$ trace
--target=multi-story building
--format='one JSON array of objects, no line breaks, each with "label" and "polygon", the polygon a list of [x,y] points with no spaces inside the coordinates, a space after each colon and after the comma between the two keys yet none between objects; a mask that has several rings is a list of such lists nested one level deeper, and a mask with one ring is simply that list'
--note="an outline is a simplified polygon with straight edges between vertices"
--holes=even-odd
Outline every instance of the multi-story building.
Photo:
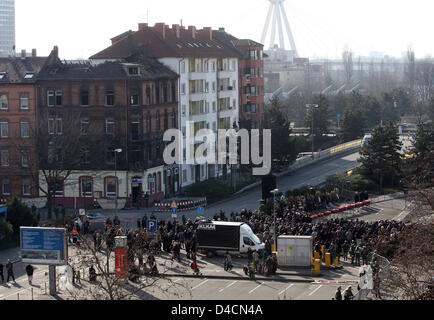
[{"label": "multi-story building", "polygon": [[263,111],[264,105],[264,70],[263,45],[252,40],[246,39],[238,39],[224,31],[224,27],[214,31],[213,32],[214,37],[240,53],[241,57],[239,60],[239,101],[240,106],[239,110],[240,124],[241,127],[256,128],[263,128],[264,115]]},{"label": "multi-story building", "polygon": [[37,111],[36,96],[37,92],[35,80],[47,58],[36,56],[36,50],[33,50],[33,57],[18,57],[0,58],[0,172],[0,194],[3,199],[9,199],[14,196],[25,199],[38,196],[37,166],[34,139],[35,128],[37,124],[36,109]]},{"label": "multi-story building", "polygon": [[[165,168],[162,156],[164,149],[163,134],[166,129],[177,128],[178,104],[177,87],[178,75],[157,61],[138,54],[130,56],[122,61],[109,61],[93,65],[90,61],[60,62],[56,46],[38,77],[38,103],[40,119],[47,119],[48,135],[61,135],[65,137],[74,132],[78,132],[77,143],[81,144],[79,161],[70,168],[74,171],[56,189],[56,203],[69,207],[77,207],[93,203],[94,199],[110,199],[117,198],[125,201],[128,197],[134,203],[143,202],[145,193],[149,194],[149,201],[159,200],[176,192],[179,184],[174,173],[172,179],[163,180],[164,172],[171,168]],[[66,131],[67,122],[72,120],[79,129]],[[118,154],[115,149],[122,149]],[[95,142],[95,136],[100,138]],[[41,172],[46,168],[40,167]]]},{"label": "multi-story building", "polygon": [[15,0],[0,0],[0,57],[6,57],[14,55],[15,47]]},{"label": "multi-story building", "polygon": [[[198,30],[193,26],[185,27],[174,24],[171,28],[163,23],[157,23],[154,27],[150,27],[146,24],[140,24],[137,32],[128,31],[112,39],[112,45],[106,49],[89,58],[93,61],[98,62],[125,59],[141,48],[150,58],[155,58],[179,75],[179,127],[182,131],[184,142],[184,164],[186,160],[185,142],[187,131],[195,134],[198,130],[207,128],[216,132],[219,129],[231,129],[239,125],[239,70],[238,61],[241,56],[240,53],[213,37],[213,32],[211,28],[205,28]],[[180,174],[183,188],[196,182],[219,176],[229,172],[228,165],[219,165],[207,163],[203,165],[183,165]]]}]

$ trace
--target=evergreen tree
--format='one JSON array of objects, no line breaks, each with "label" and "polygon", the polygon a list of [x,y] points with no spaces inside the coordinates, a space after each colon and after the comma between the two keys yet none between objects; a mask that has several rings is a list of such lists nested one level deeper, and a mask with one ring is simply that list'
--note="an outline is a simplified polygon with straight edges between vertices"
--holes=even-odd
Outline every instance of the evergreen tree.
[{"label": "evergreen tree", "polygon": [[280,160],[287,159],[291,161],[296,159],[296,155],[295,144],[293,140],[290,136],[292,130],[290,127],[290,123],[285,117],[282,112],[282,104],[277,96],[273,96],[269,104],[266,105],[264,111],[264,121],[265,125],[264,128],[271,129],[272,139],[272,159],[276,159]]},{"label": "evergreen tree", "polygon": [[21,226],[34,226],[36,223],[36,218],[32,215],[31,210],[28,206],[23,203],[16,197],[10,201],[7,206],[8,217],[8,221],[12,224],[14,233],[18,234]]},{"label": "evergreen tree", "polygon": [[323,94],[318,95],[314,96],[312,104],[318,105],[318,108],[309,108],[306,115],[305,121],[305,125],[310,128],[310,132],[312,132],[312,112],[313,116],[314,136],[321,136],[324,134],[328,133],[330,122],[330,104],[328,100]]},{"label": "evergreen tree", "polygon": [[401,158],[400,151],[402,147],[396,127],[391,120],[387,125],[383,127],[379,126],[374,129],[372,133],[372,137],[361,149],[359,162],[362,164],[361,170],[366,174],[379,183],[380,190],[382,189],[384,180],[389,181],[392,186],[397,182],[397,178],[401,173],[400,167],[401,163]]}]

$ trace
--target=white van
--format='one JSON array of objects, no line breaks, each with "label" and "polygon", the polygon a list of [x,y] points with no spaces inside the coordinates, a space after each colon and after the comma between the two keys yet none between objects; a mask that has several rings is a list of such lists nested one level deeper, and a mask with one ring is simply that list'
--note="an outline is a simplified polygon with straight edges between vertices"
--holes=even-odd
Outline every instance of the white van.
[{"label": "white van", "polygon": [[364,146],[366,142],[370,140],[372,137],[372,135],[370,134],[366,134],[363,139],[362,142],[362,146]]}]

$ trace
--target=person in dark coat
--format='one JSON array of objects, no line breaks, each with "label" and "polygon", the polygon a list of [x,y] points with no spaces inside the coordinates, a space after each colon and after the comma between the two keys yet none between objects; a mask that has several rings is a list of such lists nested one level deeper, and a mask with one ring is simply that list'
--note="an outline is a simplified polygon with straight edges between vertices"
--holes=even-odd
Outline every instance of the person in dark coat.
[{"label": "person in dark coat", "polygon": [[13,271],[13,265],[9,258],[6,265],[7,275],[7,281],[8,283],[11,276],[13,280],[15,282],[16,282],[15,279]]},{"label": "person in dark coat", "polygon": [[25,269],[28,276],[28,280],[30,285],[32,285],[32,281],[34,269],[32,265],[28,264],[30,265],[27,265]]},{"label": "person in dark coat", "polygon": [[3,265],[0,261],[0,276],[2,280],[2,284],[4,282],[3,267]]}]

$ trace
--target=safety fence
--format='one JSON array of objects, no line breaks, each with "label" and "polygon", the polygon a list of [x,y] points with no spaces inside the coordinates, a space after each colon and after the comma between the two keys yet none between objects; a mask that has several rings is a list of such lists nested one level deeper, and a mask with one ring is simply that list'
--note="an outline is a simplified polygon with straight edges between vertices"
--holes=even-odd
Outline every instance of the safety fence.
[{"label": "safety fence", "polygon": [[312,220],[315,220],[320,218],[325,217],[329,215],[356,209],[356,208],[360,208],[364,206],[368,206],[371,205],[372,201],[370,200],[365,200],[365,201],[347,205],[346,206],[342,206],[338,208],[333,209],[329,211],[323,212],[325,213],[320,213],[316,215],[312,216]]},{"label": "safety fence", "polygon": [[205,207],[207,204],[207,198],[197,198],[195,199],[178,199],[166,200],[162,202],[154,204],[154,211],[159,212],[170,212],[173,208],[174,203],[176,203],[176,210],[179,211],[187,211],[194,210],[200,207]]}]

